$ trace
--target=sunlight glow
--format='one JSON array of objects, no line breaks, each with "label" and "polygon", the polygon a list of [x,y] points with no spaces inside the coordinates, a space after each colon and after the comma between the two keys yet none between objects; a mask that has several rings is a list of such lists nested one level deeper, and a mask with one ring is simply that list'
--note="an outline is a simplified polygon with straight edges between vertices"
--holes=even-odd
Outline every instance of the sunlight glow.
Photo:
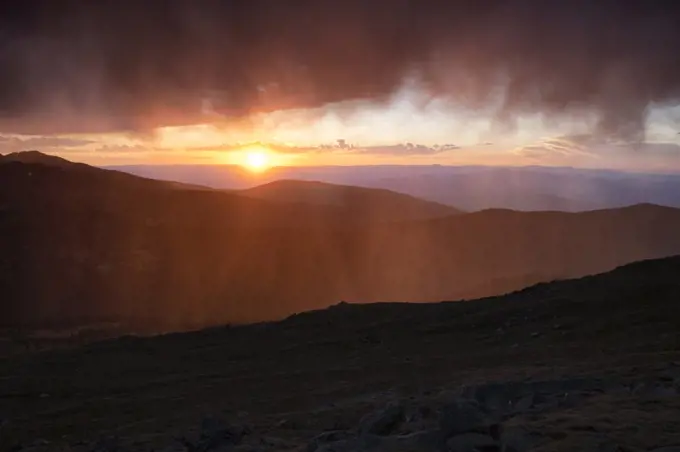
[{"label": "sunlight glow", "polygon": [[271,153],[267,148],[258,146],[246,149],[245,148],[241,164],[241,165],[252,172],[260,173],[265,171],[273,166],[273,161]]}]

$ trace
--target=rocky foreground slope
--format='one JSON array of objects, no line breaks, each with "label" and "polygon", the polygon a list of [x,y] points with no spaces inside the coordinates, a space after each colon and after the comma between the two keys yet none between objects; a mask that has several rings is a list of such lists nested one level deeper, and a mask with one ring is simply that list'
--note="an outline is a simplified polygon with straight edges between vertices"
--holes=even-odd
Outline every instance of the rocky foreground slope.
[{"label": "rocky foreground slope", "polygon": [[311,452],[402,451],[673,451],[680,447],[680,257],[631,264],[609,273],[580,279],[539,285],[506,296],[467,302],[427,304],[336,305],[328,309],[296,315],[280,322],[144,338],[127,337],[75,348],[19,354],[0,362],[0,450],[31,451],[307,451]]}]

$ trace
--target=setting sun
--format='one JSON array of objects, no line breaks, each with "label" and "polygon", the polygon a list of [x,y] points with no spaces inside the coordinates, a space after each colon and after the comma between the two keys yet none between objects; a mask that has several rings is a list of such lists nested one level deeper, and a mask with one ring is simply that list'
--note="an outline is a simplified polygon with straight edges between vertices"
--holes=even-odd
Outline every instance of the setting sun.
[{"label": "setting sun", "polygon": [[272,166],[272,158],[269,151],[264,148],[253,148],[245,151],[243,159],[242,166],[253,172],[264,172]]}]

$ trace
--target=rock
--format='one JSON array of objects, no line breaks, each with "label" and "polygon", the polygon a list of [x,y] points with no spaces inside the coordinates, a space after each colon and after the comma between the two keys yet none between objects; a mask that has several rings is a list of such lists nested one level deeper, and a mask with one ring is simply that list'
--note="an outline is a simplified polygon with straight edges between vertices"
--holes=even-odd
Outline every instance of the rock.
[{"label": "rock", "polygon": [[671,386],[663,386],[651,384],[643,384],[638,385],[631,391],[634,395],[646,398],[655,399],[661,399],[677,397],[679,395],[678,391],[675,387]]},{"label": "rock", "polygon": [[630,395],[630,388],[625,385],[621,384],[614,384],[608,387],[607,386],[605,393],[608,394],[619,397],[626,396]]},{"label": "rock", "polygon": [[527,394],[516,401],[513,405],[513,411],[517,413],[522,413],[527,411],[533,407],[535,398],[534,394]]},{"label": "rock", "polygon": [[109,437],[101,439],[95,443],[91,450],[93,452],[117,452],[121,450],[120,439],[117,437]]},{"label": "rock", "polygon": [[563,379],[536,381],[495,382],[474,386],[463,387],[459,392],[457,396],[476,402],[482,410],[496,418],[502,418],[526,412],[533,409],[540,410],[560,406],[572,406],[593,393],[604,393],[607,387],[602,380],[591,378],[567,378]]},{"label": "rock", "polygon": [[263,436],[258,438],[253,442],[259,446],[274,447],[280,449],[286,447],[288,444],[288,442],[278,437]]},{"label": "rock", "polygon": [[263,452],[269,450],[277,450],[275,449],[267,449],[260,446],[244,444],[237,446],[227,446],[228,448],[224,451],[235,452]]},{"label": "rock", "polygon": [[438,431],[423,431],[405,435],[384,436],[382,435],[366,434],[358,438],[350,438],[337,441],[322,445],[316,449],[311,449],[315,452],[415,452],[437,452],[441,450]]},{"label": "rock", "polygon": [[372,434],[373,435],[387,435],[395,431],[406,419],[404,407],[398,404],[397,404],[387,406],[384,410],[364,416],[360,422],[358,430],[360,435]]},{"label": "rock", "polygon": [[44,439],[39,438],[34,440],[27,444],[16,444],[12,446],[7,449],[11,452],[45,452],[54,450],[55,448],[50,442]]},{"label": "rock", "polygon": [[[178,444],[174,444],[166,446],[160,449],[157,449],[153,452],[185,452],[186,450],[184,447]],[[76,449],[76,450],[71,452],[77,452],[75,451],[81,452],[80,449]]]},{"label": "rock", "polygon": [[538,405],[545,403],[546,397],[534,392],[533,388],[531,383],[515,382],[505,382],[503,383],[490,383],[475,387],[470,387],[466,388],[462,391],[462,395],[477,402],[483,410],[497,417],[501,417],[523,413]]},{"label": "rock", "polygon": [[177,439],[185,447],[188,452],[207,452],[220,450],[221,448],[232,447],[241,443],[242,439],[249,431],[245,428],[229,426],[219,419],[210,417],[202,419],[201,430],[198,440],[192,441],[184,437]]},{"label": "rock", "polygon": [[357,440],[353,439],[347,440],[339,441],[328,444],[323,445],[316,450],[316,452],[355,452],[359,450]]},{"label": "rock", "polygon": [[361,439],[356,448],[353,452],[358,451],[383,452],[435,452],[440,450],[438,432],[434,431],[424,431],[406,435],[390,436],[383,436],[369,435]]},{"label": "rock", "polygon": [[530,450],[534,442],[531,436],[527,430],[518,426],[507,426],[502,429],[500,437],[501,451],[504,452],[522,452]]},{"label": "rock", "polygon": [[399,427],[398,433],[403,435],[436,429],[439,420],[438,417],[438,411],[430,405],[422,405],[406,411],[406,418],[404,424]]},{"label": "rock", "polygon": [[458,400],[443,407],[440,417],[439,430],[442,440],[446,440],[451,437],[465,433],[476,433],[489,434],[494,426],[498,424],[482,411],[478,404],[471,401]]},{"label": "rock", "polygon": [[532,388],[537,392],[556,393],[573,392],[596,391],[604,392],[608,384],[599,379],[584,377],[574,377],[552,380],[535,381],[531,383]]},{"label": "rock", "polygon": [[558,398],[558,406],[561,408],[572,408],[580,404],[586,398],[585,394],[577,392],[567,392]]},{"label": "rock", "polygon": [[615,443],[611,442],[602,442],[597,447],[597,452],[633,452],[633,450],[626,447],[623,447]]},{"label": "rock", "polygon": [[308,444],[306,451],[309,452],[314,452],[318,450],[323,446],[327,445],[331,443],[336,443],[341,441],[345,441],[350,438],[350,434],[346,431],[334,430],[330,431],[324,432],[312,439]]},{"label": "rock", "polygon": [[466,388],[462,391],[462,395],[478,403],[480,408],[490,413],[497,413],[502,414],[508,412],[511,408],[513,399],[518,391],[518,388],[513,383],[489,383],[479,386]]},{"label": "rock", "polygon": [[277,428],[295,428],[295,424],[291,421],[288,419],[281,419],[276,425]]},{"label": "rock", "polygon": [[488,435],[476,433],[465,433],[465,434],[454,436],[448,439],[446,443],[447,450],[451,452],[466,452],[491,451],[500,450],[500,444]]}]

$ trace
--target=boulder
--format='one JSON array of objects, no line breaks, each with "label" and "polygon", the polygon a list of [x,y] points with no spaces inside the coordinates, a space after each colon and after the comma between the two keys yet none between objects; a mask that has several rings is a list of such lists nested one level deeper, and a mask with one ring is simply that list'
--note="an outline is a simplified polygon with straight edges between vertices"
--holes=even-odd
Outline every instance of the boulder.
[{"label": "boulder", "polygon": [[423,431],[405,435],[385,436],[369,435],[363,438],[358,442],[357,447],[353,452],[438,452],[441,450],[438,432],[434,431]]},{"label": "boulder", "polygon": [[358,429],[359,435],[388,435],[394,432],[406,419],[405,408],[400,404],[392,404],[380,411],[366,415],[361,420]]},{"label": "boulder", "polygon": [[530,450],[534,444],[534,439],[531,435],[525,428],[518,426],[504,426],[499,441],[502,452],[524,452]]},{"label": "boulder", "polygon": [[493,435],[493,431],[498,427],[498,423],[488,414],[483,411],[477,403],[463,399],[459,399],[443,407],[442,411],[440,415],[439,430],[442,439],[446,440],[451,437],[465,433],[479,433]]},{"label": "boulder", "polygon": [[674,386],[670,386],[655,384],[644,383],[639,385],[638,385],[632,390],[632,394],[640,397],[658,400],[677,397],[680,394]]},{"label": "boulder", "polygon": [[500,451],[500,444],[490,436],[488,435],[477,433],[464,433],[464,434],[451,437],[446,442],[447,450],[450,452],[468,452],[491,451]]},{"label": "boulder", "polygon": [[306,449],[307,452],[313,452],[317,451],[321,449],[325,446],[335,443],[346,441],[352,437],[348,432],[340,430],[333,430],[331,431],[324,432],[318,435],[309,442]]},{"label": "boulder", "polygon": [[217,451],[228,447],[232,447],[240,444],[244,436],[249,433],[249,429],[242,427],[236,427],[228,425],[218,418],[207,417],[202,420],[201,429],[199,436],[195,441],[184,437],[179,438],[178,441],[185,447],[188,452],[204,452]]}]

